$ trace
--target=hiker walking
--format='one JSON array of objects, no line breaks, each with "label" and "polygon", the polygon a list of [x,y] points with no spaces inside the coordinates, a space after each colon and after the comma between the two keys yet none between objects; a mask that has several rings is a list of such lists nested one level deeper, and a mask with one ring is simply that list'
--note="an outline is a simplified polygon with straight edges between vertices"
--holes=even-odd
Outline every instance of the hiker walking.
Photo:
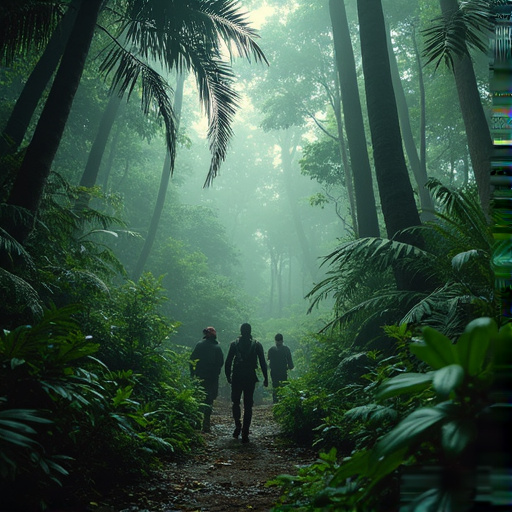
[{"label": "hiker walking", "polygon": [[224,355],[217,339],[216,331],[214,327],[208,327],[203,330],[203,339],[197,343],[190,357],[191,365],[190,364],[191,376],[199,378],[206,393],[205,404],[203,410],[204,414],[202,432],[210,432],[210,419],[213,402],[218,397],[219,377],[224,361]]},{"label": "hiker walking", "polygon": [[273,403],[277,403],[278,400],[277,393],[278,388],[282,386],[283,382],[288,380],[287,375],[288,370],[292,370],[294,367],[291,352],[288,346],[284,345],[283,335],[279,333],[275,335],[275,345],[268,350],[268,357],[270,369],[270,373],[272,382],[272,387]]},{"label": "hiker walking", "polygon": [[[227,380],[231,385],[231,395],[233,419],[235,423],[234,438],[238,438],[242,433],[242,443],[249,443],[249,429],[252,419],[253,397],[256,383],[258,379],[256,373],[257,366],[259,362],[264,379],[263,386],[268,387],[268,379],[267,368],[262,345],[251,336],[251,324],[245,323],[240,326],[240,337],[231,343],[229,349],[225,365],[225,372]],[[244,409],[243,424],[241,420],[241,409],[240,402],[243,393]]]}]

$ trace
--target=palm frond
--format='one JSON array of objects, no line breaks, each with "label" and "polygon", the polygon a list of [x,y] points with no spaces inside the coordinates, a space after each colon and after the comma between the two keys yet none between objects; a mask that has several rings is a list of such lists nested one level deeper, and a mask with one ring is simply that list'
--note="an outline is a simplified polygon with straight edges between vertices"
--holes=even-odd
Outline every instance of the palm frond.
[{"label": "palm frond", "polygon": [[39,50],[45,47],[63,14],[62,2],[54,0],[2,0],[0,7],[0,62],[4,62],[9,67],[17,56],[25,55],[33,49]]},{"label": "palm frond", "polygon": [[263,52],[253,39],[259,37],[256,31],[250,27],[247,21],[247,13],[240,11],[238,1],[234,0],[216,0],[206,3],[205,12],[209,15],[215,26],[217,32],[222,38],[230,50],[231,46],[230,43],[234,43],[239,55],[250,60],[252,55],[256,62],[268,62]]},{"label": "palm frond", "polygon": [[22,313],[28,309],[32,317],[36,319],[42,317],[43,311],[42,302],[37,292],[28,282],[4,269],[0,268],[0,286],[1,296],[10,300],[4,300],[1,310],[3,314],[11,314]]},{"label": "palm frond", "polygon": [[426,251],[418,248],[410,244],[388,239],[372,237],[367,237],[347,242],[341,245],[324,258],[322,265],[328,263],[331,267],[334,265],[341,267],[351,261],[371,262],[372,266],[376,271],[380,271],[389,268],[390,265],[395,263],[404,258],[420,258],[428,260],[433,256]]},{"label": "palm frond", "polygon": [[437,180],[430,178],[427,182],[426,187],[432,195],[434,200],[438,201],[444,211],[436,216],[447,224],[458,227],[459,232],[465,232],[471,239],[474,246],[483,249],[492,245],[492,231],[489,223],[478,201],[471,197],[469,194],[453,189],[442,184]]},{"label": "palm frond", "polygon": [[208,186],[216,176],[221,164],[226,156],[228,145],[232,135],[231,125],[235,114],[239,97],[232,87],[234,75],[230,65],[222,60],[221,40],[231,52],[234,45],[239,55],[248,59],[252,57],[257,61],[267,62],[263,52],[255,42],[256,32],[250,28],[246,20],[246,14],[241,11],[237,2],[232,0],[211,0],[200,2],[183,0],[179,2],[149,2],[145,0],[138,0],[131,3],[122,32],[122,36],[126,43],[139,51],[142,57],[149,62],[158,61],[165,65],[168,70],[175,69],[179,72],[192,69],[196,77],[201,102],[208,116],[208,136],[212,157],[209,171],[204,185]]},{"label": "palm frond", "polygon": [[112,93],[122,95],[126,94],[128,100],[140,78],[142,89],[142,99],[141,106],[144,114],[148,114],[154,104],[161,116],[166,127],[166,140],[170,155],[170,163],[171,175],[173,171],[176,152],[176,121],[170,96],[174,93],[162,76],[124,47],[114,40],[112,47],[100,66],[100,71],[104,73],[106,77],[113,74],[111,88]]},{"label": "palm frond", "polygon": [[376,292],[371,298],[360,302],[353,307],[343,312],[338,312],[335,319],[328,325],[328,328],[348,322],[359,314],[364,312],[364,320],[361,324],[361,328],[368,323],[378,318],[384,317],[393,312],[395,315],[399,315],[400,311],[409,310],[423,298],[425,294],[406,290],[388,290]]},{"label": "palm frond", "polygon": [[424,55],[427,59],[426,65],[435,61],[436,70],[443,60],[447,66],[453,70],[455,58],[459,58],[465,54],[469,54],[468,48],[474,48],[486,54],[493,25],[488,0],[471,0],[466,2],[461,2],[458,9],[446,13],[434,19],[430,27],[422,31],[425,37]]}]

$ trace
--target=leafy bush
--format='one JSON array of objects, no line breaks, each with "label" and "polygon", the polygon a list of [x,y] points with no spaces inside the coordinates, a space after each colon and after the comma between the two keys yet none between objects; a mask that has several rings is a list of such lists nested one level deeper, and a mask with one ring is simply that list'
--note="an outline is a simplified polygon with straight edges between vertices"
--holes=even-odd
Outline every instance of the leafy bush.
[{"label": "leafy bush", "polygon": [[[403,395],[419,396],[426,392],[431,393],[427,403],[408,402],[406,416],[378,439],[374,445],[356,452],[336,466],[331,452],[328,464],[306,468],[296,477],[283,477],[277,479],[286,494],[283,500],[288,508],[279,508],[275,510],[290,510],[295,506],[300,510],[378,510],[382,500],[398,496],[392,490],[398,491],[398,470],[416,464],[434,464],[443,470],[446,478],[439,478],[439,485],[416,496],[413,503],[414,510],[454,510],[464,505],[460,486],[455,483],[461,481],[461,471],[475,470],[479,420],[491,406],[497,406],[492,390],[492,385],[500,367],[508,371],[509,355],[503,363],[503,358],[512,340],[512,324],[506,324],[499,332],[493,319],[481,318],[469,323],[456,344],[435,329],[425,327],[422,339],[410,344],[410,351],[428,368],[422,372],[404,372],[384,381],[378,388],[377,397],[381,400],[397,399]],[[368,404],[363,414],[362,410],[349,412],[352,416],[365,415],[367,420],[383,413],[383,407],[378,404]],[[309,484],[304,487],[304,477]]]}]

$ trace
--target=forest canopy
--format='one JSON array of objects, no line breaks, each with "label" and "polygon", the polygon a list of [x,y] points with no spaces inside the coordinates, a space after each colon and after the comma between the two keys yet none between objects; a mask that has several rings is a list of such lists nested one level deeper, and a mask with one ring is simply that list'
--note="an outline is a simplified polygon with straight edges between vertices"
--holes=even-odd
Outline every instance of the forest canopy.
[{"label": "forest canopy", "polygon": [[[510,337],[508,290],[510,286],[510,128],[502,119],[510,105],[509,26],[510,2],[494,0],[356,0],[8,0],[0,5],[0,303],[0,490],[13,510],[41,509],[75,497],[78,503],[127,479],[134,481],[163,462],[192,453],[203,441],[199,431],[205,390],[189,373],[189,354],[206,326],[214,325],[225,351],[246,321],[267,351],[280,331],[295,354],[296,367],[273,410],[282,432],[292,442],[316,447],[321,459],[294,478],[273,479],[284,491],[276,510],[348,507],[371,511],[381,499],[396,499],[398,472],[425,465],[484,464],[473,457],[495,403],[501,367],[496,363]],[[456,500],[451,490],[441,488],[417,501]],[[21,503],[18,498],[28,486],[35,491]]]}]

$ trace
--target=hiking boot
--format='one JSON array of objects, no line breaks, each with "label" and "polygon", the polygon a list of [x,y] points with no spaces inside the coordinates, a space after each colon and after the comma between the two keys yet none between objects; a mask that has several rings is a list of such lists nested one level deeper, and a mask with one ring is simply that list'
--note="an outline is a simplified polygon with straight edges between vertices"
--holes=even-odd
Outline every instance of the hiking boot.
[{"label": "hiking boot", "polygon": [[249,438],[247,434],[243,434],[242,437],[242,443],[245,444],[250,442]]},{"label": "hiking boot", "polygon": [[235,439],[238,439],[239,436],[241,431],[241,427],[239,426],[237,426],[234,431],[233,434],[232,434]]}]

